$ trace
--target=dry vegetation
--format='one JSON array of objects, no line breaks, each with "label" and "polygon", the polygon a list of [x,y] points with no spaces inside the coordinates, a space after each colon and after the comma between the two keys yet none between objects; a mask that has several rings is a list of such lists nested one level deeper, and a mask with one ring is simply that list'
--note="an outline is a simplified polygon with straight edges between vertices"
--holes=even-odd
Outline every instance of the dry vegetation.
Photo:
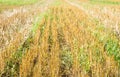
[{"label": "dry vegetation", "polygon": [[[86,14],[92,16],[91,18],[95,18],[97,22],[98,20],[100,22],[107,28],[109,28],[113,30],[113,32],[115,32],[116,33],[119,38],[120,36],[120,20],[119,22],[120,18],[120,6],[115,4],[114,5],[105,3],[106,4],[101,5],[100,3],[95,4],[94,2],[94,4],[90,4],[88,1],[84,2],[82,2],[79,0],[73,0],[75,1],[69,0],[71,1],[65,0],[67,1],[73,5],[79,8],[79,9],[83,9],[81,10],[85,11]],[[111,0],[112,2],[114,1],[112,0]],[[97,0],[96,1],[97,3]]]},{"label": "dry vegetation", "polygon": [[[111,31],[111,29],[105,27],[101,21],[96,21],[96,19],[90,18],[90,17],[87,13],[80,9],[65,2],[61,2],[63,3],[61,5],[53,6],[50,9],[44,16],[40,23],[39,21],[39,26],[35,32],[36,33],[29,33],[29,35],[25,41],[21,44],[23,40],[23,33],[19,33],[15,32],[16,34],[14,40],[1,52],[0,53],[0,77],[119,77],[120,69],[119,70],[120,64],[120,40],[117,38],[115,33]],[[10,27],[6,25],[2,25],[1,27],[2,31],[9,31],[9,28],[12,29],[13,31],[11,24]],[[15,16],[11,17],[11,21],[13,17],[14,21],[14,18],[19,18],[19,14],[18,17]],[[31,14],[27,13],[25,14],[21,14],[26,16]],[[13,23],[13,21],[12,21],[4,24],[8,24]],[[9,36],[10,38],[9,33],[7,36],[3,35],[2,39],[4,39],[3,37]],[[22,22],[24,20],[24,18],[20,21]],[[1,43],[0,45],[1,45],[5,43]],[[33,13],[35,12],[37,11],[33,11]],[[13,36],[10,37],[13,38]],[[5,42],[7,41],[2,41]]]}]

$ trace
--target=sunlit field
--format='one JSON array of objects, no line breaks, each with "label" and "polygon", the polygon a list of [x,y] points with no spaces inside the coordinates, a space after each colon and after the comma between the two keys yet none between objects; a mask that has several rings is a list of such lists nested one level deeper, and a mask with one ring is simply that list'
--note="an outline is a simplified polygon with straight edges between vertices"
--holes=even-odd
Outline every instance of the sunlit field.
[{"label": "sunlit field", "polygon": [[[15,6],[8,9],[3,9],[0,14],[0,77],[120,77],[120,20],[119,22],[120,16],[120,10],[118,4],[108,4],[110,3],[103,4],[99,3],[99,0],[93,0],[95,3],[94,4],[90,2],[91,0],[42,0],[29,4],[28,0],[25,2],[28,4],[20,5],[19,7],[13,4],[11,4]],[[102,0],[105,1],[112,1],[112,0]],[[115,2],[119,2],[118,0],[114,0]],[[8,1],[6,0],[5,5]],[[17,0],[13,0],[13,2],[15,1]],[[11,5],[6,6],[12,6]]]}]

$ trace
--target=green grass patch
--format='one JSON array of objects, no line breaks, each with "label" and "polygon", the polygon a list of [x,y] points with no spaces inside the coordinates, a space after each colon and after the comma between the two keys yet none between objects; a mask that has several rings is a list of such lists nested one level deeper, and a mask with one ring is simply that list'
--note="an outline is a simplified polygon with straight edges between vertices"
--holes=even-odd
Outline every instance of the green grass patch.
[{"label": "green grass patch", "polygon": [[120,66],[120,51],[119,53],[120,49],[120,41],[117,37],[117,36],[112,30],[107,28],[107,32],[105,29],[104,25],[101,24],[103,23],[99,24],[99,23],[95,21],[97,25],[96,29],[95,27],[95,30],[92,31],[93,34],[99,41],[101,43],[104,45],[104,49],[107,53],[108,56],[114,56],[114,58],[119,64]]},{"label": "green grass patch", "polygon": [[40,0],[0,0],[0,4],[7,5],[19,5],[32,4]]},{"label": "green grass patch", "polygon": [[32,30],[33,34],[35,33],[39,26],[43,18],[48,16],[50,11],[51,10],[48,10],[42,13],[36,17],[35,18],[36,20],[33,24]]},{"label": "green grass patch", "polygon": [[58,6],[62,4],[63,2],[59,0],[55,0],[53,4],[52,2],[52,6]]},{"label": "green grass patch", "polygon": [[120,2],[109,1],[103,0],[90,0],[90,3],[95,4],[102,4],[105,5],[103,4],[114,5],[120,5]]}]

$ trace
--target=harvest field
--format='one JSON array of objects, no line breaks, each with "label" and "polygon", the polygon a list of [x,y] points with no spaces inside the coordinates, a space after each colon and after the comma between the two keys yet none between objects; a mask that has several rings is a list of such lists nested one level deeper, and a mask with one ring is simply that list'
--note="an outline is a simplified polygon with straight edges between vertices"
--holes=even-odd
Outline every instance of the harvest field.
[{"label": "harvest field", "polygon": [[0,0],[0,77],[120,77],[120,9],[119,0],[22,0],[19,2],[16,0]]}]

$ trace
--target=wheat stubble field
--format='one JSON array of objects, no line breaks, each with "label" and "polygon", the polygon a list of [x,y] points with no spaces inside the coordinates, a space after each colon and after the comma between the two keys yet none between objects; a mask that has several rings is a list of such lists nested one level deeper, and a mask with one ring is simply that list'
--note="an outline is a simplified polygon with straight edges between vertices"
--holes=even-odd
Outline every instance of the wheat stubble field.
[{"label": "wheat stubble field", "polygon": [[12,0],[0,0],[0,77],[120,77],[120,1],[118,0],[62,0],[23,0],[19,1],[15,0],[11,1]]}]

